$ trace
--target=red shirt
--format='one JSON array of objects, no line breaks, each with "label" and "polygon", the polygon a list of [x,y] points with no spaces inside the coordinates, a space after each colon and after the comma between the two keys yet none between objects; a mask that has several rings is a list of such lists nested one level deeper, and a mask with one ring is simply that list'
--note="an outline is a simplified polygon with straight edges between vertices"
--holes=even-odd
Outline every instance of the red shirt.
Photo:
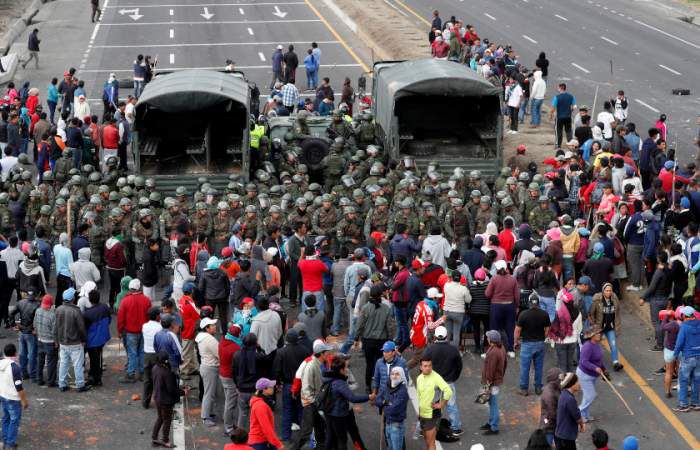
[{"label": "red shirt", "polygon": [[141,292],[137,292],[126,295],[120,304],[118,312],[118,330],[119,334],[128,333],[140,334],[142,331],[142,327],[148,320],[148,311],[152,305],[150,299]]},{"label": "red shirt", "polygon": [[[671,192],[674,182],[674,175],[672,171],[667,171],[665,168],[660,171],[658,178],[662,181],[662,189],[667,192]],[[685,184],[689,184],[689,180],[687,178],[680,176],[676,174],[675,179],[676,181],[680,181]]]},{"label": "red shirt", "polygon": [[219,373],[221,377],[228,378],[233,378],[232,362],[235,354],[240,348],[240,346],[234,342],[224,337],[222,337],[220,341],[218,350],[219,356]]},{"label": "red shirt", "polygon": [[322,291],[323,285],[323,278],[322,280],[323,273],[328,272],[328,268],[320,259],[303,259],[298,262],[298,267],[301,273],[303,291],[313,292]]},{"label": "red shirt", "polygon": [[505,251],[506,261],[511,262],[512,260],[512,250],[514,246],[515,240],[514,234],[513,234],[512,230],[505,229],[498,234],[500,247]]},{"label": "red shirt", "polygon": [[223,450],[254,450],[254,449],[246,444],[239,444],[229,443],[224,446]]},{"label": "red shirt", "polygon": [[102,147],[106,149],[116,149],[118,146],[119,138],[119,134],[118,130],[116,126],[110,124],[104,127],[102,133]]},{"label": "red shirt", "polygon": [[192,340],[195,336],[195,328],[197,320],[199,320],[200,316],[195,306],[192,298],[184,294],[180,299],[178,303],[183,322],[183,327],[181,331],[181,336],[183,340]]}]

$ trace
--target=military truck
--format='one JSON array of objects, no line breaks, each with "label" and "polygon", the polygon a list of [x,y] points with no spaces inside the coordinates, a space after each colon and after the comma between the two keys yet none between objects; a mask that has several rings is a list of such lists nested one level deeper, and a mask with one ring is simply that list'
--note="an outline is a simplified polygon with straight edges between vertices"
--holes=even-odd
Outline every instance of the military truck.
[{"label": "military truck", "polygon": [[292,143],[292,148],[296,147],[296,151],[301,162],[307,165],[310,177],[317,181],[321,178],[321,162],[328,153],[332,140],[328,137],[327,130],[332,121],[332,116],[318,116],[306,115],[306,122],[309,129],[308,137],[302,139],[298,138],[300,131],[297,126],[297,115],[273,117],[268,119],[268,133],[272,147]]},{"label": "military truck", "polygon": [[410,61],[381,61],[374,64],[373,107],[378,136],[391,159],[398,161],[409,155],[423,170],[429,161],[437,161],[442,171],[451,173],[454,167],[461,167],[467,171],[477,169],[488,179],[492,179],[503,164],[502,138],[503,122],[501,107],[501,90],[477,75],[463,65],[448,61],[432,59],[419,59]]},{"label": "military truck", "polygon": [[195,69],[174,72],[158,76],[147,85],[137,104],[132,132],[131,148],[136,172],[150,176],[171,177],[182,181],[185,176],[217,175],[225,180],[226,174],[240,172],[247,180],[249,172],[249,118],[250,87],[242,74]]}]

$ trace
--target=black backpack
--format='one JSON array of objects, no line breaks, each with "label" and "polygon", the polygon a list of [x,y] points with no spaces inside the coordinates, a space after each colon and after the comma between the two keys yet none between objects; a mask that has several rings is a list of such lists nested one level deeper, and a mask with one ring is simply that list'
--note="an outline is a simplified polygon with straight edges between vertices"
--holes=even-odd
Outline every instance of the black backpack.
[{"label": "black backpack", "polygon": [[324,381],[318,394],[316,397],[314,404],[317,410],[321,416],[325,416],[326,413],[330,412],[333,404],[332,389],[332,380],[327,380],[329,381]]}]

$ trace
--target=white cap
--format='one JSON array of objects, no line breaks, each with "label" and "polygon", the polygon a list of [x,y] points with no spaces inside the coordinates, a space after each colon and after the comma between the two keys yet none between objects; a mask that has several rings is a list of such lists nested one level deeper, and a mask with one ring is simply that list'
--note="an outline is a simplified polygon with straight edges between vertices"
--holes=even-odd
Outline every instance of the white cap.
[{"label": "white cap", "polygon": [[200,328],[203,329],[211,325],[213,325],[217,323],[217,319],[207,318],[205,318],[200,321]]},{"label": "white cap", "polygon": [[505,261],[503,260],[499,260],[494,263],[494,266],[497,271],[508,268],[507,267],[507,265]]},{"label": "white cap", "polygon": [[282,50],[283,48],[283,47],[281,44],[277,46],[277,49]]},{"label": "white cap", "polygon": [[482,444],[478,443],[480,444],[473,444],[470,448],[470,450],[485,450],[485,448]]},{"label": "white cap", "polygon": [[135,278],[130,281],[128,286],[129,290],[132,290],[137,291],[141,289],[141,283],[139,279]]},{"label": "white cap", "polygon": [[444,326],[440,326],[435,329],[435,333],[434,334],[437,339],[444,339],[446,338],[448,334],[447,330]]},{"label": "white cap", "polygon": [[431,288],[429,288],[427,292],[427,297],[430,298],[442,298],[443,296],[437,288],[433,287]]}]

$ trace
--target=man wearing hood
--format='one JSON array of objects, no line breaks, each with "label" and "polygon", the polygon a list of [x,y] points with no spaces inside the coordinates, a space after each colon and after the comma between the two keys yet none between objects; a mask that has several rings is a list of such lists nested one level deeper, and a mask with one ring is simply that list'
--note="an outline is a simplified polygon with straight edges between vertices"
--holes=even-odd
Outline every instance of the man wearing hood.
[{"label": "man wearing hood", "polygon": [[296,372],[306,358],[310,356],[309,350],[299,343],[299,333],[294,327],[287,332],[285,337],[286,345],[277,351],[274,362],[272,374],[274,379],[278,380],[282,385],[282,417],[281,440],[287,442],[291,440],[292,432],[291,428],[293,423],[301,424],[302,409],[301,402],[298,396],[294,398],[291,391]]},{"label": "man wearing hood", "polygon": [[310,340],[323,339],[325,340],[328,334],[325,324],[325,314],[323,311],[319,311],[316,305],[316,299],[315,295],[311,294],[304,298],[306,309],[298,314],[298,321],[305,324],[307,329],[307,335]]},{"label": "man wearing hood", "polygon": [[[25,259],[25,255],[18,247],[19,241],[16,235],[9,238],[9,246],[0,252],[0,258],[6,263],[8,280],[6,289],[16,291],[18,300],[20,297],[18,279],[18,272],[20,263]],[[10,296],[10,302],[11,300],[11,294]]]},{"label": "man wearing hood", "polygon": [[[56,387],[57,352],[55,338],[56,311],[53,307],[54,299],[51,295],[46,295],[42,298],[41,307],[35,311],[33,326],[36,333],[38,349],[37,356],[37,379],[40,386],[48,384],[48,387]],[[43,371],[45,363],[47,368],[47,374],[46,383],[44,381]]]},{"label": "man wearing hood", "polygon": [[258,337],[258,344],[265,354],[266,358],[263,374],[268,374],[271,370],[277,348],[277,344],[283,333],[282,322],[279,314],[270,308],[270,303],[268,298],[264,297],[258,300],[256,306],[258,313],[253,317],[250,332],[254,334]]},{"label": "man wearing hood", "polygon": [[556,422],[558,402],[561,393],[560,378],[563,372],[557,367],[552,367],[546,371],[545,385],[540,398],[541,409],[540,416],[540,428],[544,430],[547,436],[547,440],[550,445],[554,442],[554,432],[556,428]]},{"label": "man wearing hood", "polygon": [[413,259],[415,255],[421,251],[421,243],[417,242],[411,237],[408,234],[408,230],[406,224],[400,223],[396,225],[396,233],[392,239],[389,246],[390,250],[390,261],[394,261],[397,256],[404,256],[408,262]]},{"label": "man wearing hood", "polygon": [[83,317],[75,301],[76,291],[72,288],[68,288],[63,294],[63,303],[56,311],[55,340],[59,345],[59,389],[63,392],[69,391],[68,380],[69,364],[73,366],[76,385],[79,392],[85,392],[91,388],[85,384],[84,376],[85,346],[87,339],[87,334]]},{"label": "man wearing hood", "polygon": [[206,304],[214,308],[218,308],[219,320],[223,334],[227,331],[227,326],[229,318],[229,309],[228,311],[229,296],[231,287],[227,275],[220,267],[221,262],[217,257],[213,256],[208,259],[206,267],[199,278],[198,287],[199,291],[204,297]]},{"label": "man wearing hood", "polygon": [[561,219],[562,226],[560,228],[560,239],[563,251],[562,267],[563,271],[563,279],[567,280],[574,277],[574,258],[580,247],[580,236],[577,230],[572,225],[572,218],[568,215],[564,215]]},{"label": "man wearing hood", "polygon": [[683,323],[681,324],[673,355],[674,359],[678,359],[681,353],[684,355],[680,361],[678,393],[678,407],[674,408],[674,411],[681,412],[686,412],[690,410],[688,402],[688,383],[691,382],[693,387],[690,405],[696,405],[692,408],[697,410],[697,406],[700,402],[698,398],[700,390],[700,322],[698,319],[698,314],[695,309],[689,306],[685,306],[681,311],[683,315]]},{"label": "man wearing hood", "polygon": [[90,260],[91,252],[90,247],[85,247],[78,250],[78,260],[70,265],[70,270],[77,290],[80,290],[85,283],[92,280],[96,285],[100,280],[101,278],[99,270],[95,264]]},{"label": "man wearing hood", "polygon": [[34,252],[30,256],[19,264],[17,275],[20,293],[27,295],[31,293],[38,297],[43,296],[47,291],[45,274],[43,268],[40,266],[38,254],[34,248]]},{"label": "man wearing hood", "polygon": [[440,226],[434,227],[430,230],[430,235],[423,241],[422,252],[423,259],[428,259],[425,257],[429,254],[432,258],[432,262],[440,266],[444,269],[446,268],[446,257],[451,253],[451,247],[449,241],[442,236]]}]

